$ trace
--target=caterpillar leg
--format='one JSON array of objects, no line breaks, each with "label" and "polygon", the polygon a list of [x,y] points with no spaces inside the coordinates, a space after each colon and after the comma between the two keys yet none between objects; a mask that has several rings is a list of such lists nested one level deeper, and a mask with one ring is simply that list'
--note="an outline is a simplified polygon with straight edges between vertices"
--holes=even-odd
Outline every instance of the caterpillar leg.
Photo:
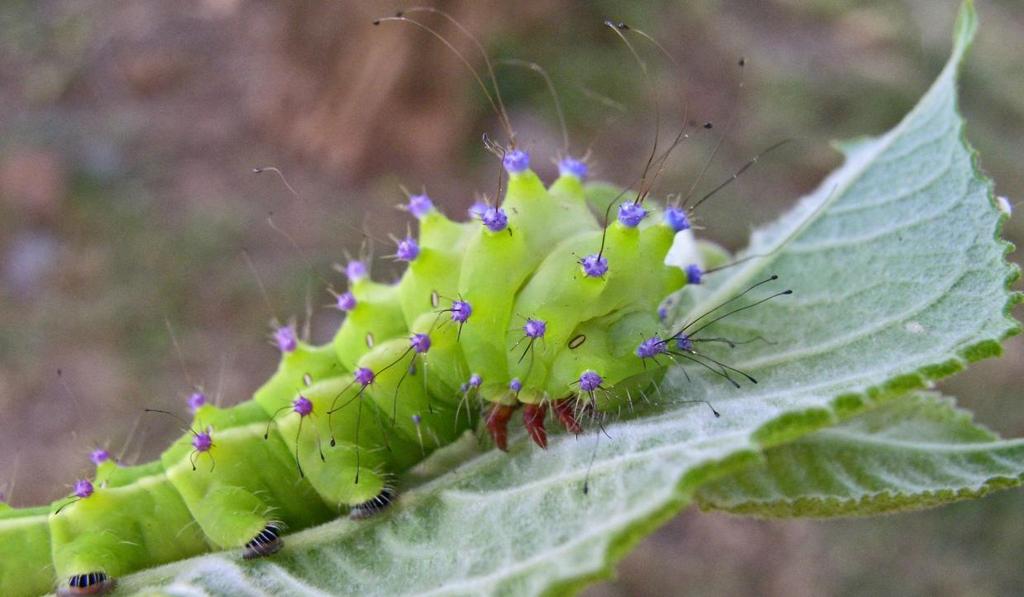
[{"label": "caterpillar leg", "polygon": [[280,536],[282,531],[281,525],[272,521],[266,525],[256,536],[245,544],[243,554],[243,559],[248,560],[269,556],[277,552],[283,547],[284,543]]},{"label": "caterpillar leg", "polygon": [[575,410],[577,402],[576,398],[571,397],[553,401],[552,405],[554,413],[561,424],[566,431],[577,435],[583,431],[582,426],[579,422]]},{"label": "caterpillar leg", "polygon": [[372,517],[386,510],[393,502],[396,496],[395,492],[392,488],[385,486],[379,494],[373,498],[367,501],[352,507],[349,513],[349,518],[356,520],[360,520]]},{"label": "caterpillar leg", "polygon": [[86,595],[94,596],[105,594],[113,590],[116,586],[116,579],[100,571],[74,575],[69,578],[67,586],[63,586],[57,590],[58,597],[72,597]]},{"label": "caterpillar leg", "polygon": [[530,437],[540,448],[547,448],[547,434],[544,425],[544,421],[547,411],[547,406],[544,402],[537,404],[525,404],[523,417],[524,421],[524,425]]},{"label": "caterpillar leg", "polygon": [[486,417],[486,427],[497,447],[503,451],[507,451],[508,423],[511,417],[515,407],[499,403],[494,403]]}]

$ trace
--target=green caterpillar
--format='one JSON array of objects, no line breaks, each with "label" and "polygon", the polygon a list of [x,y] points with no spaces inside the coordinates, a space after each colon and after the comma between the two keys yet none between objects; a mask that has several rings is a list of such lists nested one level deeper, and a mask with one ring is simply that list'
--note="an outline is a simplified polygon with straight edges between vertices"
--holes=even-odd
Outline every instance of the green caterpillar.
[{"label": "green caterpillar", "polygon": [[227,409],[208,404],[201,391],[190,396],[191,429],[152,463],[120,467],[104,450],[94,452],[95,476],[76,482],[72,495],[47,506],[14,509],[0,501],[0,595],[31,595],[56,590],[59,595],[98,595],[114,589],[117,578],[140,569],[214,550],[240,548],[245,559],[271,556],[283,547],[283,533],[322,523],[345,512],[354,519],[370,516],[389,506],[396,494],[391,479],[480,423],[500,450],[508,447],[508,424],[519,408],[528,437],[546,448],[548,415],[569,433],[581,433],[585,416],[613,408],[657,382],[669,363],[680,359],[705,368],[737,386],[731,374],[746,375],[698,351],[698,342],[733,342],[719,337],[700,337],[701,330],[726,315],[700,316],[674,331],[665,326],[669,298],[728,259],[716,246],[693,241],[689,208],[653,205],[642,190],[633,201],[604,185],[585,185],[587,163],[569,156],[560,160],[558,180],[546,188],[510,135],[513,147],[501,154],[508,181],[499,205],[474,204],[469,222],[454,222],[441,213],[426,194],[410,196],[407,209],[419,222],[419,234],[400,240],[394,257],[408,265],[398,283],[373,282],[363,261],[350,261],[345,270],[350,288],[335,297],[346,318],[331,342],[317,347],[300,340],[291,325],[277,326],[273,337],[283,356],[275,374],[247,401]]},{"label": "green caterpillar", "polygon": [[396,257],[409,265],[398,284],[372,282],[362,261],[348,263],[349,290],[336,298],[347,316],[333,340],[322,347],[301,342],[290,325],[274,330],[282,358],[278,370],[251,400],[230,408],[216,408],[197,393],[191,397],[192,429],[151,464],[123,467],[98,453],[95,478],[77,482],[73,495],[46,507],[18,509],[0,505],[0,595],[36,594],[58,587],[61,595],[99,594],[113,587],[116,578],[132,571],[215,549],[242,548],[244,558],[267,556],[281,548],[283,529],[300,529],[326,521],[346,510],[354,517],[368,516],[385,507],[395,496],[388,480],[473,426],[480,416],[498,448],[507,448],[507,422],[520,406],[529,436],[542,447],[548,442],[544,423],[548,410],[570,432],[579,433],[583,409],[601,409],[654,382],[668,360],[657,357],[681,350],[696,359],[692,334],[670,334],[657,315],[661,300],[700,275],[663,263],[675,237],[691,227],[685,210],[629,201],[619,207],[617,220],[604,228],[588,205],[583,161],[563,159],[560,176],[548,189],[530,168],[527,153],[512,149],[502,160],[510,178],[500,207],[474,206],[475,219],[458,224],[438,211],[426,195],[411,196],[408,209],[419,221],[419,235],[400,241]]}]

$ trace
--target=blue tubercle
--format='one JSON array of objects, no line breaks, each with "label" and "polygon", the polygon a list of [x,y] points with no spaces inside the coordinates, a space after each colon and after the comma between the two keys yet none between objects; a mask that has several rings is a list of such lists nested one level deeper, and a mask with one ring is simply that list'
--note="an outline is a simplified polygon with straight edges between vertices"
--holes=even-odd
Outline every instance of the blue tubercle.
[{"label": "blue tubercle", "polygon": [[584,161],[569,157],[565,157],[559,161],[558,166],[560,176],[572,176],[582,181],[587,177],[588,171],[588,166]]},{"label": "blue tubercle", "polygon": [[207,403],[207,397],[202,391],[195,391],[188,398],[187,402],[190,412],[194,413],[201,407]]},{"label": "blue tubercle", "polygon": [[593,254],[587,256],[580,260],[580,264],[585,275],[589,277],[602,277],[608,270],[608,259],[599,254]]},{"label": "blue tubercle", "polygon": [[678,232],[690,229],[691,228],[691,224],[685,210],[677,207],[668,207],[664,213],[664,221],[673,231]]},{"label": "blue tubercle", "polygon": [[366,278],[368,274],[366,266],[362,261],[354,260],[346,264],[345,272],[346,276],[350,282],[356,282]]},{"label": "blue tubercle", "polygon": [[371,369],[364,367],[359,367],[354,373],[354,379],[364,387],[370,385],[375,380],[375,375]]},{"label": "blue tubercle", "polygon": [[465,323],[472,314],[472,308],[469,302],[461,300],[454,300],[450,310],[452,322],[461,323]]},{"label": "blue tubercle", "polygon": [[212,448],[213,444],[212,435],[208,432],[201,432],[194,435],[191,442],[194,449],[198,452],[207,452]]},{"label": "blue tubercle", "polygon": [[94,486],[89,480],[85,479],[77,480],[73,487],[73,494],[80,499],[88,498],[94,491]]},{"label": "blue tubercle", "polygon": [[429,335],[421,333],[415,333],[410,338],[410,347],[417,353],[422,354],[428,352],[431,346],[431,341]]},{"label": "blue tubercle", "polygon": [[702,277],[705,272],[696,264],[691,264],[684,268],[688,283],[697,285],[702,283]]},{"label": "blue tubercle", "polygon": [[587,370],[580,376],[579,381],[580,389],[586,392],[592,392],[598,389],[603,381],[603,378],[597,373],[591,370]]},{"label": "blue tubercle", "polygon": [[655,335],[642,341],[636,349],[635,352],[636,356],[642,359],[652,358],[667,351],[666,350],[665,344],[659,336]]},{"label": "blue tubercle", "polygon": [[528,319],[523,327],[523,330],[526,336],[534,339],[543,337],[546,332],[546,322],[542,320],[532,319]]},{"label": "blue tubercle", "polygon": [[288,353],[293,352],[297,347],[298,341],[296,336],[295,329],[290,325],[278,327],[274,333],[274,338],[278,347],[281,352]]},{"label": "blue tubercle", "polygon": [[482,219],[484,213],[488,210],[490,206],[486,202],[482,201],[475,201],[472,205],[468,210],[469,217],[471,218],[478,219],[476,218]]},{"label": "blue tubercle", "polygon": [[303,417],[310,415],[313,411],[313,404],[307,397],[300,395],[292,402],[293,411]]},{"label": "blue tubercle", "polygon": [[359,302],[351,291],[347,291],[338,295],[336,304],[338,309],[345,312],[353,311]]},{"label": "blue tubercle", "polygon": [[411,237],[407,237],[398,243],[397,251],[395,256],[398,260],[403,261],[410,262],[416,259],[420,252],[420,248],[416,240]]},{"label": "blue tubercle", "polygon": [[488,207],[481,216],[481,220],[488,229],[493,232],[499,232],[506,229],[508,225],[508,218],[505,212],[502,208]]},{"label": "blue tubercle", "polygon": [[503,158],[503,166],[509,174],[519,174],[529,169],[530,161],[529,155],[525,151],[519,150],[511,150],[506,152]]},{"label": "blue tubercle", "polygon": [[108,450],[102,449],[96,449],[90,453],[90,460],[94,463],[92,464],[98,465],[111,459],[111,455]]},{"label": "blue tubercle", "polygon": [[424,194],[417,194],[409,197],[409,202],[406,207],[409,212],[417,219],[421,219],[434,209],[434,205],[428,195]]},{"label": "blue tubercle", "polygon": [[634,228],[639,225],[642,220],[646,217],[647,212],[640,204],[632,202],[628,202],[620,205],[618,212],[618,219],[621,224],[630,228]]}]

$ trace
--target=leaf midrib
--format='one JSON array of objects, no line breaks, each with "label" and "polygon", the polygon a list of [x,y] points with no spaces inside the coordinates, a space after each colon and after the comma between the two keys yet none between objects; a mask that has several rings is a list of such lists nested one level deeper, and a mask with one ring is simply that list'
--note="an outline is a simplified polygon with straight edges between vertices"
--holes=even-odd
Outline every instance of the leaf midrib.
[{"label": "leaf midrib", "polygon": [[831,428],[826,428],[802,441],[807,444],[815,443],[820,444],[826,444],[838,442],[847,445],[868,445],[892,451],[899,451],[912,450],[920,452],[939,453],[948,453],[1003,450],[1024,447],[1024,438],[1019,438],[1008,440],[996,440],[984,442],[973,442],[964,444],[950,445],[948,441],[942,442],[906,441],[886,436],[870,435]]}]

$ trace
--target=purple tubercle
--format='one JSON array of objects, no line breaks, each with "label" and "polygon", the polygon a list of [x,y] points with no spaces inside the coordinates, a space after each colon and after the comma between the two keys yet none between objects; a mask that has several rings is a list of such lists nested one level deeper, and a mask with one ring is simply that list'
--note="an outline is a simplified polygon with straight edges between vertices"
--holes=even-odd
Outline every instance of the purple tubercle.
[{"label": "purple tubercle", "polygon": [[691,264],[684,268],[688,283],[697,285],[701,284],[704,271],[696,264]]},{"label": "purple tubercle", "polygon": [[518,174],[526,171],[529,167],[530,161],[529,154],[521,150],[510,150],[503,155],[503,166],[509,174]]},{"label": "purple tubercle", "polygon": [[461,300],[454,300],[450,312],[452,321],[458,323],[465,323],[472,314],[472,307],[468,302]]},{"label": "purple tubercle", "polygon": [[375,376],[371,369],[364,367],[359,367],[354,373],[354,379],[364,387],[365,387],[373,383]]},{"label": "purple tubercle", "polygon": [[668,207],[664,213],[664,221],[673,231],[678,232],[690,229],[691,228],[691,224],[685,210],[677,207]]},{"label": "purple tubercle", "polygon": [[345,274],[350,282],[357,282],[367,277],[368,273],[367,268],[364,262],[357,260],[353,260],[348,263],[345,268]]},{"label": "purple tubercle", "polygon": [[274,335],[275,340],[280,351],[285,353],[289,353],[293,351],[297,348],[298,341],[296,335],[295,329],[290,325],[280,327],[275,330]]},{"label": "purple tubercle", "polygon": [[470,377],[468,382],[469,386],[474,387],[480,387],[482,383],[482,379],[479,374],[473,373]]},{"label": "purple tubercle", "polygon": [[482,201],[475,201],[469,209],[468,212],[470,218],[482,218],[483,214],[488,210],[490,206],[486,203]]},{"label": "purple tubercle", "polygon": [[73,492],[75,496],[81,499],[87,498],[93,494],[94,490],[93,484],[88,479],[82,479],[75,482],[73,488]]},{"label": "purple tubercle", "polygon": [[566,157],[558,162],[559,174],[562,176],[573,176],[580,180],[584,180],[586,178],[588,171],[588,165],[583,161],[570,157]]},{"label": "purple tubercle", "polygon": [[292,409],[302,417],[310,415],[313,410],[313,403],[306,397],[300,394],[300,395],[292,401]]},{"label": "purple tubercle", "polygon": [[517,394],[521,391],[523,386],[521,381],[517,378],[513,378],[509,384],[509,389]]},{"label": "purple tubercle", "polygon": [[508,225],[508,218],[505,212],[502,208],[492,207],[488,207],[480,217],[484,225],[492,232],[499,232],[505,230]]},{"label": "purple tubercle", "polygon": [[546,332],[546,322],[542,320],[532,319],[528,318],[523,328],[523,330],[526,336],[534,339],[543,337]]},{"label": "purple tubercle", "polygon": [[598,389],[603,381],[603,379],[597,372],[590,370],[588,370],[580,375],[579,381],[580,389],[586,392],[592,392]]},{"label": "purple tubercle", "polygon": [[212,435],[208,432],[202,432],[195,434],[192,440],[192,447],[198,452],[206,452],[210,450],[213,444]]},{"label": "purple tubercle", "polygon": [[347,291],[338,295],[337,296],[337,308],[342,311],[347,312],[352,311],[357,306],[358,302],[352,291]]},{"label": "purple tubercle", "polygon": [[187,403],[190,412],[195,413],[196,411],[207,403],[207,397],[202,391],[196,391],[188,396]]},{"label": "purple tubercle", "polygon": [[608,270],[608,259],[599,254],[593,254],[587,256],[580,260],[580,264],[585,275],[589,277],[602,277]]},{"label": "purple tubercle", "polygon": [[664,341],[659,336],[655,335],[642,341],[636,349],[635,353],[639,358],[643,359],[652,358],[667,351]]},{"label": "purple tubercle", "polygon": [[677,349],[684,351],[692,352],[694,347],[692,339],[686,334],[682,334],[676,338],[676,345]]},{"label": "purple tubercle", "polygon": [[411,237],[407,237],[398,243],[396,254],[396,259],[403,261],[410,262],[416,259],[420,252],[420,248],[416,240]]},{"label": "purple tubercle", "polygon": [[668,316],[668,308],[663,305],[658,307],[657,311],[657,315],[660,321],[664,322]]},{"label": "purple tubercle", "polygon": [[628,202],[620,205],[618,212],[618,219],[621,224],[630,228],[634,228],[639,225],[642,220],[646,217],[647,212],[640,203]]},{"label": "purple tubercle", "polygon": [[102,449],[95,449],[90,454],[90,460],[97,466],[111,459],[111,455],[108,450]]},{"label": "purple tubercle", "polygon": [[415,352],[420,354],[428,352],[431,346],[431,340],[428,334],[420,333],[414,333],[410,338],[410,343],[411,347]]},{"label": "purple tubercle", "polygon": [[413,420],[414,425],[418,426],[421,424],[422,420],[421,416],[418,414],[414,414],[411,416],[412,422]]},{"label": "purple tubercle", "polygon": [[428,195],[424,194],[420,194],[410,196],[408,205],[406,206],[409,212],[417,219],[421,219],[433,210],[434,206]]}]

